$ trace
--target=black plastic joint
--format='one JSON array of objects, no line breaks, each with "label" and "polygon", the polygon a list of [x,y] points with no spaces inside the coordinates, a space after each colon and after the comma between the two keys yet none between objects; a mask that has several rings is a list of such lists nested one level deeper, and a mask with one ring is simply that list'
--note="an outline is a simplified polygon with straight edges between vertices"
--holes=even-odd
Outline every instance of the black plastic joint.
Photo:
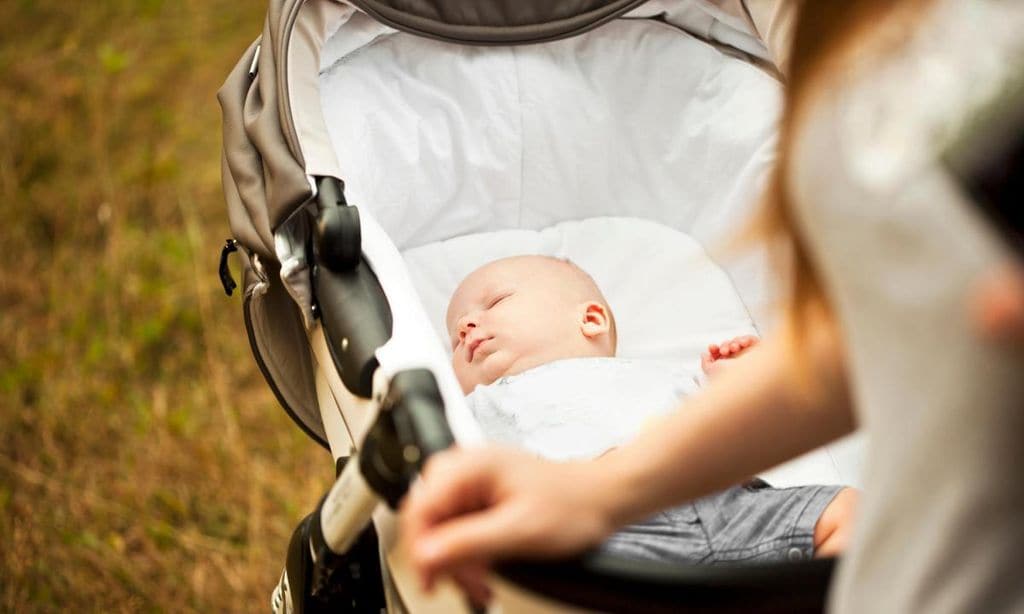
[{"label": "black plastic joint", "polygon": [[363,447],[359,451],[359,471],[370,486],[392,509],[396,509],[409,489],[413,474],[402,454],[402,445],[398,440],[398,435],[395,429],[395,422],[391,412],[381,410],[363,441]]},{"label": "black plastic joint", "polygon": [[351,271],[359,264],[361,256],[361,229],[358,211],[354,206],[337,206],[321,209],[317,217],[315,237],[318,263],[335,272]]},{"label": "black plastic joint", "polygon": [[455,442],[446,418],[444,403],[434,375],[426,368],[399,372],[392,379],[388,394],[384,401],[384,406],[392,408],[398,436],[405,446],[404,457],[419,470],[430,455],[447,449]]},{"label": "black plastic joint", "polygon": [[360,263],[361,249],[361,229],[358,211],[354,206],[349,206],[345,198],[343,182],[333,177],[323,177],[318,179],[318,210],[315,235],[315,245],[319,264],[337,272],[353,270]]},{"label": "black plastic joint", "polygon": [[367,482],[392,508],[396,508],[406,493],[413,478],[431,454],[449,448],[455,441],[446,420],[443,401],[434,376],[430,371],[419,369],[400,372],[392,378],[388,393],[384,399],[377,419],[365,438],[359,455],[360,471]]},{"label": "black plastic joint", "polygon": [[317,198],[318,204],[321,209],[336,206],[346,206],[347,202],[344,195],[344,182],[334,177],[325,176],[316,178],[317,188]]}]

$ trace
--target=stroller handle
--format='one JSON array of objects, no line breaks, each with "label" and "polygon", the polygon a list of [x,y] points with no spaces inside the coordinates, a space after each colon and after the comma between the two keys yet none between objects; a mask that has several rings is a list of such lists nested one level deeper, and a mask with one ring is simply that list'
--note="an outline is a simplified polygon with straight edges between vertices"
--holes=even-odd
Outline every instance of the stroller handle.
[{"label": "stroller handle", "polygon": [[496,571],[502,578],[534,593],[573,607],[606,612],[697,613],[712,612],[716,613],[807,614],[823,612],[836,559],[815,559],[804,561],[765,564],[697,565],[674,565],[631,559],[604,553],[591,553],[576,558],[549,562],[509,561],[499,565]]}]

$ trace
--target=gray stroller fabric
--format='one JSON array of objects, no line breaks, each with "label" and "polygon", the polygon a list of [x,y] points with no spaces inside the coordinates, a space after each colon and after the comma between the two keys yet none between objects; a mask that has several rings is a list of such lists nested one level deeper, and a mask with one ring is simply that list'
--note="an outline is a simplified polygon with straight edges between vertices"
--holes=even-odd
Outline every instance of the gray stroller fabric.
[{"label": "gray stroller fabric", "polygon": [[644,3],[647,0],[571,0],[554,2],[549,0],[493,0],[470,2],[462,0],[352,0],[353,4],[384,23],[400,29],[428,36],[484,44],[545,41],[575,34],[600,25]]},{"label": "gray stroller fabric", "polygon": [[314,367],[308,346],[306,333],[298,308],[280,280],[276,263],[268,264],[262,276],[246,262],[244,284],[246,289],[243,308],[250,345],[261,371],[281,405],[309,436],[325,447],[329,448],[316,397]]},{"label": "gray stroller fabric", "polygon": [[282,18],[293,5],[301,4],[301,0],[271,4],[263,36],[250,47],[232,71],[218,94],[223,114],[224,187],[232,233],[245,248],[269,259],[275,259],[273,233],[282,222],[312,197],[312,189],[306,176],[303,158],[293,134],[287,101],[281,99],[282,78],[277,74],[284,62],[276,53],[289,26]]},{"label": "gray stroller fabric", "polygon": [[291,136],[291,123],[280,101],[278,71],[282,68],[275,52],[290,27],[285,16],[292,14],[302,0],[271,3],[263,36],[251,45],[232,71],[218,94],[223,113],[223,182],[231,232],[249,258],[243,262],[244,317],[251,347],[265,378],[286,410],[310,436],[326,447],[326,439],[317,402],[312,361],[300,312],[281,281],[274,245],[274,230],[313,196],[297,144]]}]

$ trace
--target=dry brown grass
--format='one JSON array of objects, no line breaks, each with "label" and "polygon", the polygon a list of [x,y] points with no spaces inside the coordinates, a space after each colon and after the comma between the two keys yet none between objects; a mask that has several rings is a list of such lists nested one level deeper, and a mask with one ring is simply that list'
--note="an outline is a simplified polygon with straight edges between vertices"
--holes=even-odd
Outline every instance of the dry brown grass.
[{"label": "dry brown grass", "polygon": [[0,611],[35,612],[66,611],[265,612],[291,529],[328,485],[333,471],[329,457],[292,426],[260,378],[245,341],[238,296],[226,300],[215,275],[219,248],[228,233],[219,177],[219,113],[213,96],[231,65],[260,30],[266,4],[261,0],[121,0],[86,2],[8,0],[0,4],[0,392]]}]

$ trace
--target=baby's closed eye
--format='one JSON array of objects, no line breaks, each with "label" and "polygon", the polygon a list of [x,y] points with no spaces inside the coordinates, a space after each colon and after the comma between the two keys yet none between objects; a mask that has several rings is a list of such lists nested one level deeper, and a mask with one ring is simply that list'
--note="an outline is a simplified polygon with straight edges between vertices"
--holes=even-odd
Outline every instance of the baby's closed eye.
[{"label": "baby's closed eye", "polygon": [[488,302],[487,307],[489,309],[493,307],[507,298],[512,295],[509,291],[508,293],[499,294]]}]

